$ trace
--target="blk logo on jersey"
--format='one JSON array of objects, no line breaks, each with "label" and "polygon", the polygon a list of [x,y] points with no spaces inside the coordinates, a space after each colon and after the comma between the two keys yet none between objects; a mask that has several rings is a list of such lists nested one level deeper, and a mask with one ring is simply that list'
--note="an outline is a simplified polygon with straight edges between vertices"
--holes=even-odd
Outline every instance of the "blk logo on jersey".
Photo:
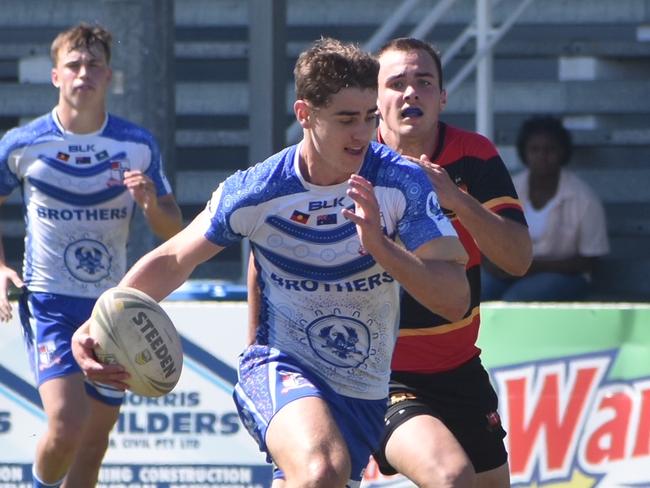
[{"label": "blk logo on jersey", "polygon": [[344,205],[343,201],[345,197],[339,197],[341,198],[336,198],[330,201],[321,201],[323,200],[315,201],[310,201],[308,207],[309,211],[313,211],[330,208],[343,207]]},{"label": "blk logo on jersey", "polygon": [[93,144],[82,144],[80,145],[70,145],[68,146],[69,152],[73,153],[86,152],[95,152],[95,148]]}]

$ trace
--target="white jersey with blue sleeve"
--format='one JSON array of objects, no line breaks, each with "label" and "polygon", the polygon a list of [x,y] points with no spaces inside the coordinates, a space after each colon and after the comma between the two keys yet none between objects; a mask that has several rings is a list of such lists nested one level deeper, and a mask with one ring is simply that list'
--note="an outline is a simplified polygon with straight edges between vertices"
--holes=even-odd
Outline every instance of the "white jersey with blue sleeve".
[{"label": "white jersey with blue sleeve", "polygon": [[[377,400],[387,397],[391,357],[397,333],[399,310],[399,285],[361,246],[355,224],[341,216],[341,209],[354,207],[354,203],[346,194],[347,182],[325,187],[313,185],[303,178],[299,169],[299,146],[292,146],[251,168],[233,175],[220,185],[207,207],[212,220],[204,236],[219,246],[226,246],[244,237],[250,239],[258,269],[262,301],[258,343],[267,344],[289,354],[326,382],[339,394],[360,399]],[[382,225],[387,236],[401,241],[406,249],[412,251],[434,238],[456,234],[451,224],[442,213],[429,180],[419,167],[380,144],[371,143],[359,173],[373,184],[380,208]]]},{"label": "white jersey with blue sleeve", "polygon": [[25,213],[26,230],[23,278],[30,291],[55,293],[70,296],[96,298],[106,289],[117,284],[126,272],[126,251],[129,227],[136,203],[122,182],[126,170],[141,170],[153,180],[159,197],[172,191],[162,170],[160,152],[152,135],[145,129],[107,113],[105,124],[97,133],[79,135],[64,131],[54,110],[28,124],[10,131],[0,140],[0,195],[8,195],[17,187],[21,187]]}]

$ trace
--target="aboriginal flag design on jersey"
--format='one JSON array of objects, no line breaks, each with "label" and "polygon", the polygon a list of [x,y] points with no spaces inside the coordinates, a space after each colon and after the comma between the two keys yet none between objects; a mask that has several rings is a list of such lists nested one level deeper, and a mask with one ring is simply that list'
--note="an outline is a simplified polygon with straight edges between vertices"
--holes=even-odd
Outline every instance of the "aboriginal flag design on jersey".
[{"label": "aboriginal flag design on jersey", "polygon": [[[479,354],[480,350],[476,345],[480,320],[480,273],[481,255],[474,240],[452,212],[443,209],[455,228],[469,256],[466,270],[471,292],[470,307],[464,319],[452,323],[427,309],[404,291],[402,296],[400,330],[392,364],[392,370],[426,373],[433,373],[452,369],[466,362]],[[438,132],[438,143],[431,161],[445,168],[454,182],[493,212],[521,223],[525,224],[524,215],[510,176],[494,145],[486,138],[479,134],[459,129],[440,122]]]}]

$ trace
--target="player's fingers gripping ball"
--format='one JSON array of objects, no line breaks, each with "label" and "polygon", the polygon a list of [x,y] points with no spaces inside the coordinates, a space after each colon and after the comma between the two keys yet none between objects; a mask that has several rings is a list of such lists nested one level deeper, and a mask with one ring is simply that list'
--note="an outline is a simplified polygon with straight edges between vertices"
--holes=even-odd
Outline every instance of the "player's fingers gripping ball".
[{"label": "player's fingers gripping ball", "polygon": [[94,352],[100,362],[111,364],[117,363],[123,366],[131,377],[125,381],[131,391],[140,395],[152,397],[161,396],[170,392],[178,382],[182,370],[183,356],[180,337],[170,318],[158,303],[146,294],[136,289],[124,287],[114,287],[103,293],[96,302],[90,321],[90,335],[98,342]]}]

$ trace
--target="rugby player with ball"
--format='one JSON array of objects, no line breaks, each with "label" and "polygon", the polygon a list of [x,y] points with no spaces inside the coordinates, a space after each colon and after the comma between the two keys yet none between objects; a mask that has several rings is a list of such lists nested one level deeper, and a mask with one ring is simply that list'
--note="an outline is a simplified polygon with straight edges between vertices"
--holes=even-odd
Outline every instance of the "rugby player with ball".
[{"label": "rugby player with ball", "polygon": [[[188,278],[195,267],[230,245],[248,236],[258,268],[262,309],[256,341],[241,354],[234,397],[243,424],[289,486],[308,486],[328,488],[358,487],[369,456],[379,444],[387,401],[391,357],[397,333],[399,313],[399,283],[428,308],[454,321],[462,317],[469,304],[469,289],[464,269],[467,256],[449,220],[443,215],[428,177],[419,166],[382,145],[371,142],[376,128],[378,62],[355,46],[330,39],[320,39],[300,55],[295,67],[296,99],[293,111],[303,130],[303,140],[248,169],[235,173],[218,186],[205,208],[189,226],[136,263],[119,285],[141,290],[160,301]],[[90,378],[120,386],[126,374],[116,365],[103,365],[92,358],[94,343],[85,325],[74,335],[74,355]]]},{"label": "rugby player with ball", "polygon": [[95,486],[100,465],[108,444],[108,436],[117,418],[124,392],[106,385],[85,381],[70,351],[71,337],[76,328],[87,320],[98,296],[107,289],[116,285],[126,272],[126,249],[131,219],[135,208],[140,208],[153,232],[161,239],[168,239],[182,228],[181,214],[163,172],[158,144],[147,130],[106,112],[106,97],[112,74],[110,66],[111,34],[102,27],[80,24],[59,34],[52,43],[52,82],[59,92],[58,104],[52,111],[22,127],[9,131],[0,142],[0,204],[17,188],[21,187],[25,209],[26,231],[23,282],[15,271],[6,266],[0,243],[0,321],[12,317],[7,295],[9,281],[23,289],[19,307],[28,354],[48,422],[45,434],[39,439],[32,471],[34,487],[57,487],[82,488]]}]

